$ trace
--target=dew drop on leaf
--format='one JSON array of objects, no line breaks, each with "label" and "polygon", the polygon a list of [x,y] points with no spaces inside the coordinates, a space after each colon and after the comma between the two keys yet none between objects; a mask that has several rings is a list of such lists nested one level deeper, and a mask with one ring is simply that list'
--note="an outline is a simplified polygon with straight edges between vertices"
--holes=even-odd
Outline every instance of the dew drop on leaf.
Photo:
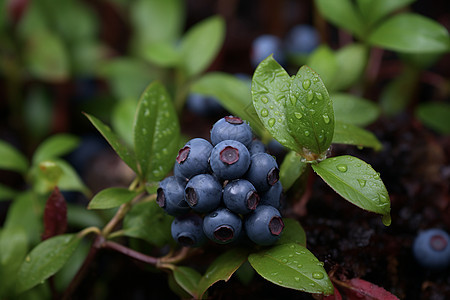
[{"label": "dew drop on leaf", "polygon": [[308,79],[304,80],[304,82],[303,80],[302,85],[305,90],[309,89],[310,85],[311,85],[311,81]]},{"label": "dew drop on leaf", "polygon": [[266,117],[267,117],[269,113],[268,114],[268,110],[264,108],[264,109],[261,110],[261,116]]},{"label": "dew drop on leaf", "polygon": [[295,105],[296,103],[297,98],[293,95],[292,96],[291,94],[289,98],[292,105]]},{"label": "dew drop on leaf", "polygon": [[373,178],[377,180],[380,179],[380,174],[378,171],[377,173],[373,175]]},{"label": "dew drop on leaf", "polygon": [[261,101],[265,104],[267,104],[269,101],[267,97],[266,96],[262,96],[264,97],[261,97]]},{"label": "dew drop on leaf", "polygon": [[343,164],[340,164],[336,166],[337,170],[343,173],[347,171],[347,165]]},{"label": "dew drop on leaf", "polygon": [[307,94],[307,97],[308,101],[312,101],[314,97],[314,95],[312,90],[309,90]]},{"label": "dew drop on leaf", "polygon": [[366,180],[362,179],[357,179],[358,182],[361,188],[364,187],[365,187],[366,183]]},{"label": "dew drop on leaf", "polygon": [[300,281],[300,278],[298,277],[294,277],[295,282],[296,281]]},{"label": "dew drop on leaf", "polygon": [[301,264],[299,264],[298,263],[297,268],[302,268],[304,266]]},{"label": "dew drop on leaf", "polygon": [[272,119],[269,119],[268,124],[271,128],[272,127],[275,125],[276,120],[274,118],[270,118]]},{"label": "dew drop on leaf", "polygon": [[301,119],[303,117],[302,113],[298,112],[295,112],[294,114],[297,119]]},{"label": "dew drop on leaf", "polygon": [[281,260],[283,263],[287,263],[287,259],[283,259]]},{"label": "dew drop on leaf", "polygon": [[312,274],[312,277],[315,279],[323,279],[324,277],[323,273],[317,272],[316,272]]},{"label": "dew drop on leaf", "polygon": [[309,136],[310,134],[311,133],[307,130],[304,132],[305,136]]},{"label": "dew drop on leaf", "polygon": [[330,119],[328,115],[326,114],[325,114],[322,116],[325,123],[325,124],[329,124],[330,123]]},{"label": "dew drop on leaf", "polygon": [[323,96],[320,92],[316,92],[316,96],[319,100],[323,100]]}]

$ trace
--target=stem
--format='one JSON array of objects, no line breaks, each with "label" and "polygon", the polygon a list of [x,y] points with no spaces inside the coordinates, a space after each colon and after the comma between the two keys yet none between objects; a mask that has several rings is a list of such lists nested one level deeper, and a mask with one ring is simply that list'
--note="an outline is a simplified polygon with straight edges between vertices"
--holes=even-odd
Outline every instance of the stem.
[{"label": "stem", "polygon": [[123,254],[130,257],[149,264],[157,266],[159,263],[159,259],[154,257],[143,254],[120,244],[112,241],[106,241],[102,243],[101,247],[114,250]]},{"label": "stem", "polygon": [[293,209],[295,213],[299,216],[305,216],[307,213],[307,209],[306,207],[312,194],[313,189],[313,185],[316,177],[313,173],[311,168],[310,167],[309,171],[306,187],[304,192],[299,201],[294,205]]},{"label": "stem", "polygon": [[122,204],[117,212],[114,216],[109,222],[102,230],[102,234],[104,237],[108,237],[108,236],[111,232],[124,217],[131,207],[131,203],[126,203]]}]

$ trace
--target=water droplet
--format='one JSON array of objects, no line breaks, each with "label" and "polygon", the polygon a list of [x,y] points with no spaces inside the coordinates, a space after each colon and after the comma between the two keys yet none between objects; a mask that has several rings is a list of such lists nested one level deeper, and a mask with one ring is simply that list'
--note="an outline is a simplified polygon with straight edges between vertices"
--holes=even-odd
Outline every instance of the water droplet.
[{"label": "water droplet", "polygon": [[310,111],[311,115],[314,115],[315,114],[315,110],[313,109],[308,110]]},{"label": "water droplet", "polygon": [[31,261],[31,257],[28,255],[25,260],[26,262],[30,262]]},{"label": "water droplet", "polygon": [[373,175],[373,178],[377,180],[380,179],[380,174],[378,171],[377,173]]},{"label": "water droplet", "polygon": [[298,277],[294,277],[295,282],[296,281],[299,281],[301,279]]},{"label": "water droplet", "polygon": [[336,166],[337,170],[343,173],[347,171],[347,165],[343,164],[340,164]]},{"label": "water droplet", "polygon": [[325,124],[329,124],[330,123],[330,119],[328,115],[326,114],[325,114],[322,116],[325,123]]},{"label": "water droplet", "polygon": [[315,284],[313,283],[308,284],[312,287],[315,287]]},{"label": "water droplet", "polygon": [[293,257],[293,254],[291,254],[287,255],[291,258]]},{"label": "water droplet", "polygon": [[382,218],[382,222],[385,226],[389,226],[391,223],[391,216],[389,215],[383,215]]},{"label": "water droplet", "polygon": [[322,100],[323,100],[323,96],[320,92],[316,92],[316,95],[317,99]]},{"label": "water droplet", "polygon": [[267,117],[269,113],[267,109],[266,110],[265,108],[261,110],[261,116],[266,117]]},{"label": "water droplet", "polygon": [[290,95],[290,98],[289,98],[292,105],[295,105],[296,103],[297,98],[293,95]]},{"label": "water droplet", "polygon": [[302,268],[304,266],[301,264],[299,264],[298,263],[297,268]]},{"label": "water droplet", "polygon": [[320,81],[319,80],[319,78],[320,77],[317,76],[313,77],[313,81],[316,82]]},{"label": "water droplet", "polygon": [[361,188],[365,187],[366,183],[366,180],[362,179],[357,179],[358,182]]},{"label": "water droplet", "polygon": [[271,105],[268,107],[272,110],[275,108],[273,107],[275,106]]},{"label": "water droplet", "polygon": [[295,112],[294,114],[297,119],[301,119],[303,117],[302,113],[298,112]]},{"label": "water droplet", "polygon": [[283,284],[283,281],[279,280],[278,282],[279,284]]},{"label": "water droplet", "polygon": [[323,262],[318,262],[317,264],[318,266],[322,266],[323,268],[324,264]]},{"label": "water droplet", "polygon": [[304,80],[304,82],[303,80],[302,85],[305,90],[309,89],[310,85],[311,85],[311,81],[308,79]]},{"label": "water droplet", "polygon": [[294,245],[290,245],[290,248],[293,249],[296,247]]},{"label": "water droplet", "polygon": [[307,94],[307,97],[308,101],[312,101],[314,97],[314,95],[312,90],[309,90]]},{"label": "water droplet", "polygon": [[386,203],[388,200],[386,196],[382,194],[380,194],[378,195],[380,200],[382,203]]},{"label": "water droplet", "polygon": [[287,259],[282,259],[282,261],[281,259],[282,263],[287,263]]},{"label": "water droplet", "polygon": [[142,128],[142,134],[145,135],[147,134],[147,129],[146,128]]},{"label": "water droplet", "polygon": [[269,119],[268,123],[269,127],[273,127],[274,126],[276,121],[274,120],[276,119],[272,118],[270,119]]},{"label": "water droplet", "polygon": [[312,277],[315,279],[323,279],[324,277],[323,273],[317,272],[316,272],[312,274]]},{"label": "water droplet", "polygon": [[304,132],[305,136],[309,136],[310,134],[311,133],[307,130]]},{"label": "water droplet", "polygon": [[264,97],[261,97],[261,101],[266,104],[270,101],[269,100],[266,96],[262,96]]}]

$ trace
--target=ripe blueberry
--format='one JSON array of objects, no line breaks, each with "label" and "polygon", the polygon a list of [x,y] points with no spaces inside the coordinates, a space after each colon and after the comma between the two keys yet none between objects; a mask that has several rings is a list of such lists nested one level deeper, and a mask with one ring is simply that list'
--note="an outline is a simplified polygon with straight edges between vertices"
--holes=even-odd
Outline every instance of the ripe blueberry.
[{"label": "ripe blueberry", "polygon": [[170,176],[161,181],[157,190],[157,197],[156,201],[160,207],[161,207],[170,215],[176,216],[189,212],[190,208],[188,204],[184,199],[184,192],[186,184],[186,181],[178,177],[174,176]]},{"label": "ripe blueberry", "polygon": [[187,184],[185,188],[185,200],[194,211],[201,213],[206,213],[211,211],[217,208],[221,202],[222,194],[222,186],[218,180],[213,176],[209,174],[200,174],[191,178]]},{"label": "ripe blueberry", "polygon": [[269,188],[269,190],[262,194],[261,195],[261,199],[260,204],[263,205],[269,205],[279,210],[281,206],[282,186],[280,181],[277,182],[277,183]]},{"label": "ripe blueberry", "polygon": [[320,41],[319,35],[317,31],[313,26],[304,24],[300,25],[295,25],[288,33],[285,40],[285,47],[288,54],[307,54],[311,52],[319,45]]},{"label": "ripe blueberry", "polygon": [[444,230],[435,228],[434,229],[430,229],[420,232],[414,241],[413,246],[413,253],[415,257],[419,264],[426,268],[432,269],[436,270],[443,269],[450,265],[450,237]]},{"label": "ripe blueberry", "polygon": [[176,160],[178,167],[179,174],[183,175],[184,177],[189,178],[198,174],[207,173],[209,170],[208,158],[209,158],[211,151],[213,147],[207,140],[200,138],[194,138],[186,143],[184,147],[180,149]]},{"label": "ripe blueberry", "polygon": [[235,213],[241,214],[245,214],[249,213],[255,209],[260,202],[260,198],[256,190],[252,184],[248,181],[244,179],[238,179],[227,183],[223,191],[223,200],[226,207],[230,210]]},{"label": "ripe blueberry", "polygon": [[248,149],[241,143],[237,141],[233,140],[224,140],[219,143],[215,146],[211,152],[210,161],[210,165],[212,170],[216,176],[220,179],[226,180],[230,180],[239,178],[244,175],[247,171],[249,167],[250,163],[250,155]]},{"label": "ripe blueberry", "polygon": [[284,227],[284,223],[278,210],[272,206],[264,205],[259,205],[255,210],[255,211],[248,215],[245,221],[245,229],[250,240],[259,245],[270,245],[274,243],[279,239]]},{"label": "ripe blueberry", "polygon": [[211,141],[214,146],[220,142],[226,140],[235,140],[240,142],[246,146],[249,146],[252,141],[253,135],[250,126],[241,119],[237,117],[231,116],[227,116],[217,121],[213,126],[211,132]]},{"label": "ripe blueberry", "polygon": [[273,54],[274,59],[281,64],[283,64],[285,60],[285,57],[283,52],[281,39],[276,36],[265,34],[267,35],[262,35],[253,40],[251,48],[251,54],[250,56],[252,65],[256,67],[259,63],[270,55]]},{"label": "ripe blueberry", "polygon": [[203,231],[203,220],[200,216],[196,214],[190,213],[175,218],[171,225],[171,232],[173,239],[183,246],[192,247],[197,247],[202,245],[206,241],[206,237]]},{"label": "ripe blueberry", "polygon": [[227,209],[228,208],[219,207],[218,209],[210,213],[204,217],[203,225],[203,229],[206,236],[211,240],[217,243],[222,244],[226,244],[235,241],[240,235],[242,228],[242,221],[239,216]]},{"label": "ripe blueberry", "polygon": [[251,143],[249,147],[248,148],[251,156],[257,153],[264,153],[266,152],[266,148],[264,144],[259,140],[254,139]]},{"label": "ripe blueberry", "polygon": [[277,183],[279,179],[279,170],[278,165],[276,161],[270,154],[264,153],[257,153],[251,157],[251,163],[247,173],[245,176],[245,179],[249,180],[260,193],[267,191],[269,188]]}]

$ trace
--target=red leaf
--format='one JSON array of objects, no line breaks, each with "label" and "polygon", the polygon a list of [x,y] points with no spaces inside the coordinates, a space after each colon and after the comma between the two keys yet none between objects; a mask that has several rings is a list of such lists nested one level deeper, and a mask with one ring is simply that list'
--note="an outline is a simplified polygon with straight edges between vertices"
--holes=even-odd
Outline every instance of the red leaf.
[{"label": "red leaf", "polygon": [[65,199],[56,186],[54,190],[49,197],[46,203],[44,213],[44,232],[41,238],[44,240],[57,235],[61,234],[65,232],[67,227],[67,205]]},{"label": "red leaf", "polygon": [[387,291],[385,289],[367,281],[363,280],[359,278],[354,278],[347,281],[335,281],[344,291],[346,295],[348,300],[376,300],[380,299],[387,300],[398,300],[399,298]]}]

